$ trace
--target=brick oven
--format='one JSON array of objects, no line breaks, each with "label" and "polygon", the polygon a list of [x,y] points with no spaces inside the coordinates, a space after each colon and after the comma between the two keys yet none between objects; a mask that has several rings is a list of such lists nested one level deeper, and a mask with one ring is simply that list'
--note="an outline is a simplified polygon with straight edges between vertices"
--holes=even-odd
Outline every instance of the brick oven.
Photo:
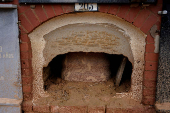
[{"label": "brick oven", "polygon": [[[154,113],[155,111],[154,105],[155,101],[156,83],[158,59],[158,53],[154,53],[156,46],[154,39],[150,32],[153,25],[157,32],[160,30],[161,16],[156,13],[162,8],[162,0],[158,0],[157,4],[144,5],[120,4],[98,4],[98,12],[74,12],[74,4],[25,4],[18,4],[18,0],[14,0],[13,4],[17,4],[18,6],[20,37],[21,71],[22,75],[23,98],[22,109],[24,113],[44,112],[53,113],[95,113],[142,112]],[[123,58],[127,60],[125,64],[124,71],[120,80],[120,85],[116,85],[116,75],[122,63]]]},{"label": "brick oven", "polygon": [[[87,106],[91,103],[79,105],[75,104],[68,104],[68,106],[73,107],[71,106],[83,107],[83,112],[86,107],[88,108],[101,107],[105,112],[106,107],[110,110],[114,110],[118,108],[122,106],[126,106],[126,107],[121,109],[131,109],[127,107],[128,106],[132,106],[131,103],[137,103],[133,106],[141,107],[142,98],[144,65],[145,64],[144,59],[145,54],[146,36],[143,32],[131,24],[118,17],[113,15],[95,12],[91,13],[82,13],[66,14],[52,19],[46,22],[38,27],[32,32],[27,36],[30,38],[30,42],[32,51],[32,67],[34,79],[33,78],[32,92],[32,96],[33,110],[37,111],[41,106],[50,107],[52,112],[56,112],[65,109],[62,107],[67,107],[67,101],[66,105],[62,104],[54,104],[54,102],[43,102],[41,101],[50,98],[51,93],[50,93],[44,89],[44,83],[47,78],[46,76],[50,76],[48,66],[51,61],[56,57],[60,55],[66,54],[65,58],[63,62],[67,62],[68,66],[66,63],[61,64],[64,69],[60,69],[62,70],[60,79],[64,78],[65,80],[72,81],[80,81],[89,82],[88,80],[94,82],[107,81],[110,75],[105,73],[106,76],[104,77],[99,76],[99,80],[95,79],[87,79],[90,78],[95,78],[95,74],[99,73],[102,74],[103,72],[97,71],[92,74],[87,74],[83,73],[83,75],[72,72],[68,70],[73,70],[77,68],[82,68],[78,56],[81,56],[84,52],[84,57],[86,56],[85,53],[90,54],[91,58],[94,55],[88,52],[92,52],[97,55],[95,59],[100,58],[101,55],[97,53],[106,53],[112,55],[122,55],[127,58],[132,64],[132,69],[130,89],[128,92],[120,92],[115,94],[112,98],[122,100],[123,98],[122,102],[118,102],[114,100],[107,105],[104,104],[99,106],[95,105]],[[86,69],[87,65],[83,68],[85,72],[88,72]],[[46,67],[47,72],[43,74],[43,72]],[[39,106],[39,101],[47,104],[40,104]],[[96,64],[95,68],[101,64],[100,63]],[[153,67],[153,64],[149,64],[149,67]],[[75,61],[70,61],[72,58],[72,56]],[[97,70],[106,69],[104,68],[100,68]],[[85,64],[89,62],[84,60]],[[106,99],[112,99],[107,96]],[[139,24],[138,21],[136,20],[136,24]],[[150,17],[155,15],[150,15],[150,11],[149,13]],[[146,62],[149,63],[156,63],[154,62]],[[63,73],[67,73],[64,76]],[[45,75],[45,79],[42,77]],[[123,105],[124,102],[127,105]],[[120,106],[116,105],[120,103]],[[57,71],[57,65],[56,68],[55,70]],[[158,20],[156,18],[155,22]],[[117,106],[116,108],[112,106]],[[72,108],[67,108],[66,110]],[[62,71],[65,69],[65,72]],[[89,72],[92,72],[91,69]],[[96,60],[92,61],[91,63]],[[101,60],[99,59],[97,61]]]},{"label": "brick oven", "polygon": [[[121,55],[127,57],[133,66],[131,78],[131,88],[129,92],[125,93],[119,93],[115,95],[115,98],[126,97],[136,99],[141,102],[142,96],[142,84],[144,68],[144,59],[145,43],[145,39],[146,35],[137,29],[133,26],[117,17],[111,15],[99,13],[95,13],[80,13],[64,15],[47,22],[43,24],[30,34],[28,35],[31,39],[32,55],[32,62],[34,79],[33,80],[33,101],[37,101],[41,98],[46,98],[50,96],[48,92],[43,89],[44,85],[43,78],[43,68],[47,68],[47,66],[52,59],[57,56],[63,54],[67,54],[65,59],[63,65],[58,67],[63,67],[61,74],[64,79],[68,81],[73,81],[94,82],[105,81],[109,79],[110,73],[108,69],[109,67],[108,61],[106,61],[103,55],[97,53],[103,53]],[[89,57],[82,53],[72,53],[74,52],[84,52],[90,54]],[[76,68],[81,68],[81,64],[86,64],[77,74],[78,69]],[[53,67],[57,72],[57,65]],[[87,71],[87,67],[92,69],[89,71]],[[96,55],[91,53],[88,52],[96,52]],[[81,55],[86,58],[80,58]],[[92,59],[93,56],[96,56],[96,58]],[[45,79],[48,75],[46,72]],[[114,60],[114,57],[109,59]],[[95,71],[89,74],[93,70]],[[82,63],[80,63],[79,58]],[[119,63],[117,67],[119,67]]]}]

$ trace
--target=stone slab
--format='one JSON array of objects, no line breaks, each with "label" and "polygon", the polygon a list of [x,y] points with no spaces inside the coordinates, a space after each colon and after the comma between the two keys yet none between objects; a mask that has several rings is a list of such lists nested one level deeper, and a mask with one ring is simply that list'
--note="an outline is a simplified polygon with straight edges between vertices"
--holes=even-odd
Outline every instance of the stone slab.
[{"label": "stone slab", "polygon": [[22,94],[21,75],[20,58],[19,43],[19,39],[18,22],[18,18],[17,9],[5,9],[0,8],[0,89],[1,93],[0,94],[0,98],[5,98],[22,100]]},{"label": "stone slab", "polygon": [[21,113],[21,106],[0,106],[0,113]]}]

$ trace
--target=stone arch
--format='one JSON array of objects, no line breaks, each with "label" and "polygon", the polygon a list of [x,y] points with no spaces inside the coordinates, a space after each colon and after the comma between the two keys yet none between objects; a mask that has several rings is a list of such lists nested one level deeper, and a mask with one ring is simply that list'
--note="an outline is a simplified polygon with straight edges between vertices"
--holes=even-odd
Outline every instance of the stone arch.
[{"label": "stone arch", "polygon": [[[42,73],[43,67],[47,66],[51,59],[57,55],[75,51],[94,52],[103,52],[111,54],[122,54],[128,57],[129,61],[131,61],[133,65],[132,79],[131,86],[131,91],[127,93],[123,93],[116,96],[129,96],[134,99],[141,101],[142,99],[142,86],[144,66],[145,39],[146,35],[136,27],[122,19],[112,15],[103,13],[95,12],[88,12],[84,13],[65,14],[54,18],[46,22],[37,28],[31,33],[29,35],[31,41],[32,51],[32,64],[34,77],[33,86],[33,99],[35,100],[41,97],[47,97],[48,93],[43,90],[43,82]],[[74,42],[70,46],[67,39],[72,38],[76,37],[84,39],[87,38],[89,42],[90,37],[98,37],[99,41],[98,46],[94,45],[89,45],[91,44],[84,45],[80,42],[76,45]],[[103,45],[110,45],[106,47],[102,46],[103,37],[110,40],[106,43]],[[89,26],[91,26],[90,31],[88,31]],[[84,32],[83,29],[87,29]],[[74,29],[69,29],[72,27]],[[66,49],[66,47],[69,48],[70,49]],[[54,39],[55,41],[50,40]],[[46,54],[49,53],[49,55]],[[78,39],[73,39],[76,40]]]}]

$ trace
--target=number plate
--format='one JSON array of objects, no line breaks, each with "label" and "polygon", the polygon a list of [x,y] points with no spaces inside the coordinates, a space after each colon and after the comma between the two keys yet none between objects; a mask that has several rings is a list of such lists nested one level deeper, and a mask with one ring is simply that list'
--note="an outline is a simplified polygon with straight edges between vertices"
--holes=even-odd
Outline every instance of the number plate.
[{"label": "number plate", "polygon": [[97,3],[75,3],[75,11],[97,11],[98,10]]}]

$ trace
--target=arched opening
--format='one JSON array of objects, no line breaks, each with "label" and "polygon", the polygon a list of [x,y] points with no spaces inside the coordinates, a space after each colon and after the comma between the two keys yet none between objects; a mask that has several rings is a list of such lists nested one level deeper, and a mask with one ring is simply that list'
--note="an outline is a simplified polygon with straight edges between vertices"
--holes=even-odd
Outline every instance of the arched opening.
[{"label": "arched opening", "polygon": [[[94,100],[102,100],[103,97],[108,98],[110,98],[116,95],[116,93],[120,93],[127,92],[130,90],[131,85],[132,63],[128,60],[125,66],[119,86],[116,86],[116,76],[122,60],[125,57],[122,55],[111,54],[101,53],[97,53],[91,52],[87,53],[83,52],[70,52],[72,53],[61,54],[63,55],[58,55],[54,58],[52,60],[48,65],[48,66],[43,68],[43,72],[44,90],[48,92],[51,95],[47,98],[53,98],[54,99],[49,99],[53,103],[55,98],[55,103],[61,104],[62,103],[68,104],[68,103],[72,102],[72,105],[76,105],[76,101],[72,101],[72,99],[77,100],[83,100],[78,104],[82,105],[86,104],[88,105],[91,103],[95,103]],[[102,105],[107,105],[110,103],[107,101],[105,102],[101,101]],[[83,97],[87,95],[88,95],[88,99],[89,101],[88,102],[86,98]]]},{"label": "arched opening", "polygon": [[[116,55],[112,54],[112,55],[104,53],[91,53],[76,52],[72,53],[68,53],[63,55],[59,55],[52,59],[48,66],[43,68],[43,73],[44,89],[47,90],[52,84],[57,85],[62,79],[66,81],[81,82],[105,82],[109,80],[109,79],[113,79],[112,80],[115,85],[116,81],[116,75],[120,66],[120,64],[124,56],[122,55]],[[122,80],[121,78],[120,86],[125,85],[124,82],[125,82],[127,86],[126,88],[128,89],[121,91],[124,92],[128,92],[130,88],[131,82],[131,78],[132,70],[133,70],[131,62],[128,60],[125,67],[123,71]]]},{"label": "arched opening", "polygon": [[[130,69],[126,69],[132,71],[131,75],[131,79],[125,78],[125,80],[131,80],[130,86],[130,90],[123,92],[125,91],[116,92],[116,95],[113,95],[114,98],[127,97],[132,99],[136,99],[141,101],[142,97],[142,85],[144,65],[145,40],[145,35],[139,29],[123,20],[115,16],[107,14],[99,13],[95,13],[86,13],[68,14],[52,19],[35,29],[29,36],[30,37],[33,55],[32,59],[33,69],[33,74],[35,75],[33,85],[33,100],[37,100],[40,98],[45,98],[50,96],[48,89],[48,82],[46,85],[46,80],[43,81],[43,71],[47,70],[52,65],[51,60],[53,62],[56,58],[61,56],[61,59],[59,61],[65,57],[62,57],[70,53],[78,53],[82,52],[87,53],[101,53],[107,56],[111,56],[116,58],[116,56],[122,57],[126,57],[128,60]],[[123,84],[124,77],[120,84]],[[116,60],[117,62],[121,60]]]}]

